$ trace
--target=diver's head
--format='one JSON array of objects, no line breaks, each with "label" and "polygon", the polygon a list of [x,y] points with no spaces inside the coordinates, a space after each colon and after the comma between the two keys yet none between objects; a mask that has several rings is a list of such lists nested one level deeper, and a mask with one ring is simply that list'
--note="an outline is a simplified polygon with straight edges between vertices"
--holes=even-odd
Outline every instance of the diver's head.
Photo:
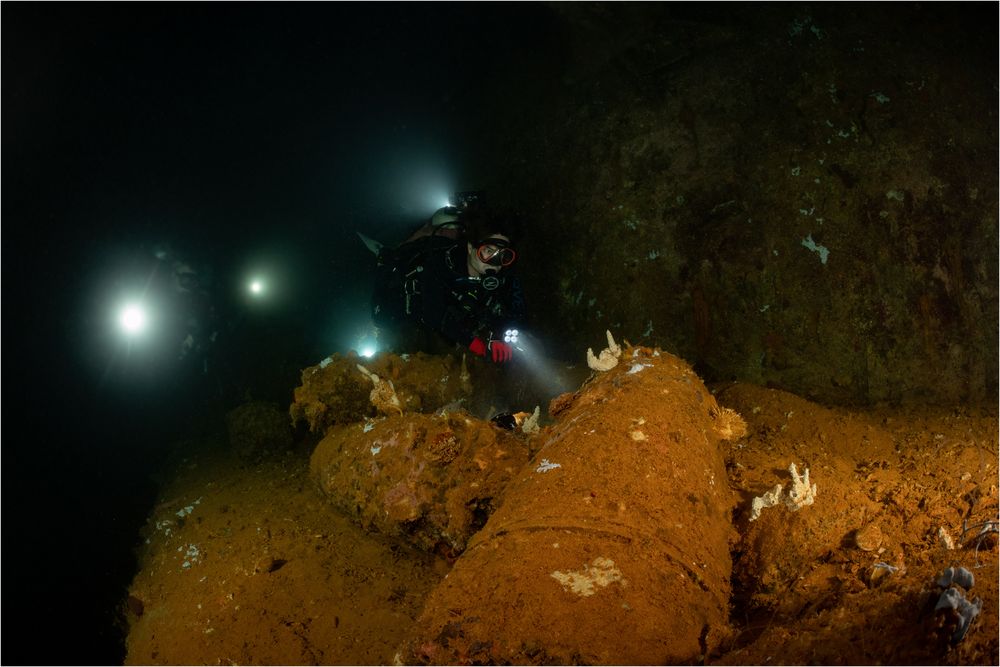
[{"label": "diver's head", "polygon": [[511,246],[509,238],[503,234],[493,233],[475,242],[467,242],[468,268],[470,276],[479,277],[490,274],[496,274],[512,265],[516,258],[516,253]]},{"label": "diver's head", "polygon": [[446,225],[451,225],[458,222],[460,210],[453,206],[447,206],[439,209],[431,216],[431,226],[436,229]]},{"label": "diver's head", "polygon": [[497,273],[509,269],[513,264],[517,256],[515,249],[518,239],[517,233],[519,226],[517,217],[507,214],[498,214],[482,209],[461,212],[461,221],[467,246],[469,275],[474,277]]}]

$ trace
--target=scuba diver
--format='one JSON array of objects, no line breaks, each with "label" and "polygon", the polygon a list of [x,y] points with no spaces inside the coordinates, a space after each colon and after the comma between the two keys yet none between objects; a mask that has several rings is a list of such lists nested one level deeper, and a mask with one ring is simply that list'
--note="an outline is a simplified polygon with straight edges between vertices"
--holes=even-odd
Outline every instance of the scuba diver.
[{"label": "scuba diver", "polygon": [[217,315],[211,292],[212,283],[211,270],[206,266],[198,270],[179,256],[166,244],[157,244],[153,252],[155,258],[165,271],[169,286],[168,298],[175,309],[175,329],[171,334],[178,339],[177,360],[195,359],[203,374],[208,374],[208,361],[210,351],[217,338]]},{"label": "scuba diver", "polygon": [[372,317],[381,338],[391,337],[387,348],[411,347],[431,351],[443,341],[452,346],[458,345],[499,365],[513,358],[518,327],[525,314],[523,291],[517,277],[511,272],[517,256],[514,246],[517,239],[516,220],[493,218],[467,194],[458,196],[458,205],[439,209],[426,224],[396,248],[388,248],[360,235],[378,259],[372,305]]}]

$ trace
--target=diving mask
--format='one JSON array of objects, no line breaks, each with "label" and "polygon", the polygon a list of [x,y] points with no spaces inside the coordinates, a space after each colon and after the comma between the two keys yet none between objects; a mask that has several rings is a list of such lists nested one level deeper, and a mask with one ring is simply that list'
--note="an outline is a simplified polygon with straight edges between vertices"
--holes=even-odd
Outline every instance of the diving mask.
[{"label": "diving mask", "polygon": [[516,253],[508,244],[504,239],[496,238],[487,238],[478,245],[476,250],[478,259],[485,264],[496,267],[508,267],[516,260]]}]

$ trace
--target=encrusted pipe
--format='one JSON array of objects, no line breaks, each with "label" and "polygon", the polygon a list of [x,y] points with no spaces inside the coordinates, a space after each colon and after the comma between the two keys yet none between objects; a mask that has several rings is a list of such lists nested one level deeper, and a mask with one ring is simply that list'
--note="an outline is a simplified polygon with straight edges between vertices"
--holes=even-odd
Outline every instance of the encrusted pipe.
[{"label": "encrusted pipe", "polygon": [[686,362],[661,352],[637,348],[624,351],[622,363],[602,374],[573,397],[554,400],[549,412],[560,421],[542,436],[546,439],[536,457],[510,482],[501,505],[429,599],[413,633],[396,658],[403,663],[634,664],[691,663],[710,653],[727,633],[731,567],[729,544],[733,534],[729,516],[732,502],[719,443],[720,433],[731,434],[735,415],[722,411]]}]

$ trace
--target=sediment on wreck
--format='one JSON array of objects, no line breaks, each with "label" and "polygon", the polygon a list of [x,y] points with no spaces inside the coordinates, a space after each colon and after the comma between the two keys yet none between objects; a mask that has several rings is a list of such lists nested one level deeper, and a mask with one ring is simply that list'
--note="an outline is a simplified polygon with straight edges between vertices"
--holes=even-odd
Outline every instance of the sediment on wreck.
[{"label": "sediment on wreck", "polygon": [[362,527],[402,539],[424,550],[437,551],[451,559],[463,550],[469,537],[478,530],[495,508],[507,483],[528,459],[527,437],[509,432],[460,412],[433,415],[407,414],[361,424],[350,424],[331,428],[317,446],[310,459],[311,477],[330,502]]},{"label": "sediment on wreck", "polygon": [[[302,370],[300,386],[294,389],[294,399],[289,409],[292,425],[305,424],[310,432],[322,435],[333,426],[352,423],[374,417],[378,414],[396,414],[402,412],[432,412],[447,405],[466,399],[472,390],[465,362],[449,355],[431,355],[420,353],[405,355],[382,353],[370,358],[362,358],[352,351],[345,355],[334,354],[315,365]],[[379,404],[377,391],[373,393],[373,375],[389,387],[397,402],[391,407]]]},{"label": "sediment on wreck", "polygon": [[643,348],[626,349],[620,365],[596,377],[575,394],[554,399],[549,412],[558,422],[541,433],[542,444],[534,459],[511,480],[501,504],[427,602],[421,616],[396,658],[404,663],[573,663],[624,664],[693,663],[711,652],[727,634],[730,590],[731,497],[718,442],[732,415],[721,410],[687,363],[666,353]]}]

